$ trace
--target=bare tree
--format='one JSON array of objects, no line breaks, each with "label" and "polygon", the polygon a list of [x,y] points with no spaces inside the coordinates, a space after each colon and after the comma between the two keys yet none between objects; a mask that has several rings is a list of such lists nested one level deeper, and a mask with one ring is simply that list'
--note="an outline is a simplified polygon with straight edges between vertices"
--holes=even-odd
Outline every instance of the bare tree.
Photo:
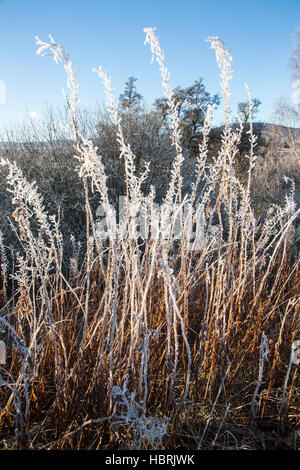
[{"label": "bare tree", "polygon": [[291,73],[292,86],[295,90],[292,95],[291,99],[283,97],[276,103],[274,113],[274,122],[279,125],[276,128],[273,139],[276,143],[277,152],[284,156],[289,155],[299,167],[300,159],[300,141],[298,129],[300,122],[300,27],[295,33],[295,45],[290,54],[289,61],[289,65]]},{"label": "bare tree", "polygon": [[[238,112],[241,117],[242,121],[244,125],[248,123],[250,116],[250,112],[249,101],[244,101],[246,102],[242,102],[238,103]],[[256,115],[258,111],[259,106],[261,105],[261,101],[259,99],[255,98],[252,101],[252,117],[254,118]]]},{"label": "bare tree", "polygon": [[[180,127],[182,135],[182,142],[187,149],[191,150],[195,144],[198,151],[198,142],[199,134],[203,126],[207,110],[208,105],[220,105],[220,96],[217,94],[212,96],[206,91],[202,77],[186,88],[176,87],[173,93],[177,113],[180,123]],[[154,103],[155,108],[159,112],[166,124],[168,123],[169,111],[168,102],[166,98],[159,98]]]},{"label": "bare tree", "polygon": [[295,39],[295,45],[290,54],[290,63],[289,63],[292,74],[292,80],[296,81],[300,80],[300,27],[295,31],[294,35]]}]

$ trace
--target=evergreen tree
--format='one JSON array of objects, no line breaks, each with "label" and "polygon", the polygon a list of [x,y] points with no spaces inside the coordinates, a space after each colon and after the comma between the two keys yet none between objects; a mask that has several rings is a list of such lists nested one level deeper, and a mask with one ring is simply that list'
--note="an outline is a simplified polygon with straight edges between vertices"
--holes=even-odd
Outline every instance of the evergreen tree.
[{"label": "evergreen tree", "polygon": [[125,84],[125,88],[124,93],[120,94],[119,100],[120,102],[121,109],[124,111],[137,111],[140,107],[142,99],[142,95],[138,93],[136,87],[135,83],[137,80],[134,76],[130,76]]}]

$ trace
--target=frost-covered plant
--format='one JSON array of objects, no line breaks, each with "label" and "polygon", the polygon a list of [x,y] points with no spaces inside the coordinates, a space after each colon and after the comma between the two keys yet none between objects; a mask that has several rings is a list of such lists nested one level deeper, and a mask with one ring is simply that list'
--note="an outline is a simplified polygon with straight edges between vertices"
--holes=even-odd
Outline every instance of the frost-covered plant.
[{"label": "frost-covered plant", "polygon": [[250,414],[250,418],[253,422],[255,421],[258,405],[257,400],[257,396],[260,388],[262,384],[264,368],[264,365],[265,361],[268,361],[269,347],[268,339],[265,333],[263,332],[262,331],[262,336],[260,348],[259,353],[259,375],[257,381],[257,382],[254,393],[252,398]]},{"label": "frost-covered plant", "polygon": [[167,417],[163,417],[145,416],[145,411],[144,406],[137,402],[135,396],[135,392],[130,393],[124,384],[123,388],[115,385],[112,390],[112,397],[115,401],[116,410],[114,414],[114,420],[112,421],[112,425],[117,428],[123,425],[128,426],[128,431],[133,430],[133,437],[132,435],[133,445],[128,448],[130,449],[141,450],[147,443],[151,443],[152,448],[161,446],[163,437],[167,434],[168,423],[169,421]]},{"label": "frost-covered plant", "polygon": [[38,376],[40,364],[43,357],[44,350],[42,345],[36,343],[36,337],[38,330],[34,331],[35,335],[30,338],[30,342],[27,347],[24,340],[6,320],[6,319],[0,316],[0,331],[2,334],[7,333],[12,337],[12,348],[16,349],[21,360],[21,365],[19,375],[15,379],[6,369],[0,367],[0,388],[6,387],[11,393],[8,403],[12,402],[14,407],[14,412],[12,413],[7,410],[0,409],[13,417],[15,426],[17,443],[20,449],[29,446],[29,437],[27,423],[30,405],[29,389],[34,379]]}]

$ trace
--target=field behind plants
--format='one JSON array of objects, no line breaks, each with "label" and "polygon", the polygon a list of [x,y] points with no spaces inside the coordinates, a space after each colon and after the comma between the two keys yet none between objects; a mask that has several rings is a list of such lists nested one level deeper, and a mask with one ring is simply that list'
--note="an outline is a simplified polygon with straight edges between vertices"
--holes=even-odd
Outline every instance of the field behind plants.
[{"label": "field behind plants", "polygon": [[[146,183],[152,177],[149,165],[141,168],[126,137],[109,75],[100,67],[94,70],[104,84],[123,171],[124,204],[121,215],[112,197],[105,168],[105,158],[84,132],[79,111],[79,87],[75,70],[67,53],[50,36],[50,42],[37,41],[40,55],[49,55],[66,70],[68,91],[65,95],[67,117],[61,133],[73,144],[68,171],[60,171],[60,185],[66,188],[74,171],[83,195],[82,206],[70,209],[82,213],[82,224],[74,234],[64,230],[66,206],[53,215],[47,209],[47,189],[40,195],[38,186],[26,177],[16,162],[21,161],[22,150],[15,148],[15,158],[2,156],[0,162],[10,200],[1,207],[11,217],[12,245],[3,235],[0,241],[1,257],[0,338],[5,349],[0,366],[0,449],[7,449],[238,449],[295,449],[300,447],[300,386],[295,345],[300,338],[299,254],[295,248],[295,229],[300,212],[295,200],[295,183],[286,177],[286,194],[281,204],[268,204],[263,212],[254,207],[252,190],[257,158],[257,139],[253,129],[251,96],[249,91],[250,123],[247,128],[248,153],[243,157],[243,179],[235,169],[244,130],[242,122],[232,126],[230,120],[231,57],[222,41],[215,37],[208,38],[219,68],[224,104],[224,122],[219,147],[212,159],[208,154],[214,107],[209,105],[196,155],[188,168],[190,180],[187,191],[183,170],[185,163],[180,124],[164,58],[155,29],[145,28],[146,42],[158,67],[167,103],[173,153],[165,186],[165,194],[158,204],[156,186]],[[50,170],[44,180],[52,181]],[[84,234],[79,241],[76,237],[78,231]],[[70,186],[71,204],[74,188]],[[164,153],[156,157],[163,162]],[[55,160],[59,168],[59,153]]]}]

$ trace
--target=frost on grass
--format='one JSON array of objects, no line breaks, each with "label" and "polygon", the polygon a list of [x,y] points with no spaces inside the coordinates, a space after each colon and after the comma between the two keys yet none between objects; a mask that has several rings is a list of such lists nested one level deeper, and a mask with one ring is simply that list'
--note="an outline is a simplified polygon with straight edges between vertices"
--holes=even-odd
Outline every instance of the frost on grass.
[{"label": "frost on grass", "polygon": [[130,393],[124,384],[123,388],[115,385],[112,390],[112,397],[115,401],[116,410],[114,414],[114,419],[112,422],[113,427],[117,428],[123,425],[127,425],[127,431],[132,430],[132,437],[133,443],[130,448],[138,450],[142,448],[145,444],[150,443],[152,448],[161,446],[163,437],[167,434],[167,429],[169,421],[167,417],[163,417],[145,416],[145,411],[143,406],[136,401],[136,395],[135,391]]},{"label": "frost on grass", "polygon": [[0,364],[5,364],[6,362],[6,346],[4,342],[2,341],[0,341]]}]

